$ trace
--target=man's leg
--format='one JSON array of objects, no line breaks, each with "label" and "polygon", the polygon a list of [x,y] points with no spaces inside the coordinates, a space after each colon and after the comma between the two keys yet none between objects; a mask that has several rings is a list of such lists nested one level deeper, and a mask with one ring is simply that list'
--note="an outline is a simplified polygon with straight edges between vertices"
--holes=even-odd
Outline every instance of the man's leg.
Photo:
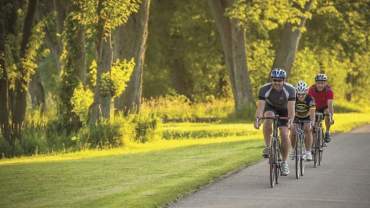
[{"label": "man's leg", "polygon": [[[264,119],[263,132],[265,143],[265,148],[263,152],[263,157],[268,158],[269,156],[269,150],[271,142],[272,126],[272,120],[268,119],[266,119],[265,121]],[[264,114],[265,117],[273,117],[275,116],[274,112],[270,111],[266,111]]]},{"label": "man's leg", "polygon": [[282,157],[283,161],[287,161],[288,156],[291,145],[289,137],[289,131],[288,127],[284,126],[281,126],[280,129],[280,133],[282,141]]},{"label": "man's leg", "polygon": [[330,126],[331,126],[329,113],[328,109],[325,109],[324,113],[326,114],[325,119],[325,125],[326,129],[325,136],[324,138],[326,143],[329,143],[331,141],[330,130]]},{"label": "man's leg", "polygon": [[282,167],[281,165],[282,170],[281,174],[284,176],[285,176],[289,174],[289,169],[287,161],[288,156],[291,145],[289,137],[289,130],[287,126],[282,126],[278,129],[280,129],[281,140],[282,144],[281,147],[282,145]]},{"label": "man's leg", "polygon": [[290,130],[290,134],[289,137],[290,135],[291,147],[292,149],[290,153],[290,156],[293,160],[294,158],[294,149],[296,144],[296,140],[295,129],[297,127],[296,124],[293,124],[293,127],[291,131]]},{"label": "man's leg", "polygon": [[292,130],[290,132],[290,136],[291,146],[294,150],[296,144],[295,131],[294,129],[297,127],[295,123],[294,122]]},{"label": "man's leg", "polygon": [[307,160],[312,160],[311,148],[312,146],[313,140],[312,131],[311,127],[309,123],[305,123],[304,125],[305,139],[305,143],[306,151],[305,155]]}]

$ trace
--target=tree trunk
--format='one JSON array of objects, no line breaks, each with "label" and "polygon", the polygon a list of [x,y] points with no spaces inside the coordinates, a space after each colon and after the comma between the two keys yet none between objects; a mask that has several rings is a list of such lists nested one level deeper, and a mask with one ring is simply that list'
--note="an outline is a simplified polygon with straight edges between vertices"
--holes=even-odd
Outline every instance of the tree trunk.
[{"label": "tree trunk", "polygon": [[116,41],[117,45],[117,58],[122,59],[129,59],[134,57],[135,61],[135,67],[127,86],[126,90],[115,100],[115,106],[118,111],[123,111],[126,115],[130,112],[138,113],[140,110],[142,92],[143,76],[143,69],[145,57],[146,45],[148,34],[148,25],[150,4],[150,0],[143,0],[140,7],[139,11],[131,16],[126,24],[119,27],[118,29]]},{"label": "tree trunk", "polygon": [[[3,136],[8,143],[11,143],[11,138],[9,118],[10,117],[9,112],[9,84],[7,70],[5,63],[5,56],[4,58],[5,50],[5,27],[6,23],[5,19],[1,13],[0,15],[0,98],[1,96],[0,103],[0,126],[1,132]],[[0,5],[0,12],[5,13],[1,7],[4,5]]]},{"label": "tree trunk", "polygon": [[242,28],[238,27],[238,20],[231,19],[225,16],[226,7],[227,8],[233,4],[234,0],[208,0],[209,5],[212,13],[215,19],[216,26],[220,35],[225,58],[225,62],[229,72],[230,81],[232,86],[232,90],[234,98],[235,108],[238,112],[245,110],[245,107],[253,105],[253,100],[251,88],[251,84],[248,71],[246,58],[245,37],[245,32]]},{"label": "tree trunk", "polygon": [[110,107],[111,99],[112,95],[108,92],[104,91],[104,93],[101,89],[102,84],[104,84],[102,81],[102,75],[105,73],[110,73],[113,57],[113,50],[111,40],[111,34],[104,38],[101,35],[101,39],[97,41],[97,82],[95,87],[94,96],[94,102],[90,109],[89,123],[94,124],[102,118],[109,119],[110,117]]},{"label": "tree trunk", "polygon": [[[304,27],[306,21],[306,17],[301,17],[301,21],[299,26],[297,26],[298,29],[294,29],[292,24],[288,23],[285,24],[283,30],[281,34],[280,43],[276,53],[276,55],[272,68],[279,68],[283,69],[287,72],[288,76],[291,72],[291,69],[293,65],[301,36],[302,32],[299,29],[300,28]],[[307,2],[303,10],[303,12],[305,12],[309,11],[312,5],[313,1],[314,0],[310,0],[312,1]]]},{"label": "tree trunk", "polygon": [[[71,16],[65,18],[64,26],[65,38],[65,47],[67,54],[63,66],[59,65],[63,69],[61,86],[59,95],[60,99],[59,105],[59,111],[58,113],[61,120],[68,133],[77,130],[81,126],[81,122],[77,114],[73,112],[73,107],[71,101],[74,91],[79,84],[85,81],[86,68],[85,35],[85,27],[79,23],[80,22]],[[57,37],[50,37],[48,42],[55,45],[53,51],[55,58],[59,59],[61,52],[60,50],[62,46]],[[81,12],[79,8],[75,5],[73,5],[70,12]],[[57,12],[63,12],[63,9],[57,8]],[[57,14],[57,16],[63,16],[63,14]]]},{"label": "tree trunk", "polygon": [[29,73],[29,69],[26,69],[23,63],[23,61],[27,59],[27,52],[32,33],[33,23],[36,11],[37,0],[30,0],[28,4],[27,11],[23,26],[22,43],[21,41],[19,67],[18,74],[19,72],[20,76],[16,78],[15,85],[15,90],[12,96],[12,120],[13,132],[16,138],[21,139],[21,129],[25,118],[27,102],[26,101],[28,81],[27,78]]},{"label": "tree trunk", "polygon": [[42,84],[40,76],[39,71],[36,71],[34,75],[32,76],[31,81],[29,85],[29,92],[31,96],[32,108],[39,108],[42,114],[43,113],[45,112],[45,93],[44,88]]}]

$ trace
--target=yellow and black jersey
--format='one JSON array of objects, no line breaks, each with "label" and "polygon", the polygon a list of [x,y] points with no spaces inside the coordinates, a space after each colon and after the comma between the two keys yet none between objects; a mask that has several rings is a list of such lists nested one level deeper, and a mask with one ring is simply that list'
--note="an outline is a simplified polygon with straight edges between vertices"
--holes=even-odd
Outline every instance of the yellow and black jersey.
[{"label": "yellow and black jersey", "polygon": [[297,97],[296,100],[295,107],[296,117],[301,118],[305,118],[309,116],[309,111],[311,108],[315,108],[315,102],[313,98],[311,96],[307,95],[303,101],[299,101],[299,100]]}]

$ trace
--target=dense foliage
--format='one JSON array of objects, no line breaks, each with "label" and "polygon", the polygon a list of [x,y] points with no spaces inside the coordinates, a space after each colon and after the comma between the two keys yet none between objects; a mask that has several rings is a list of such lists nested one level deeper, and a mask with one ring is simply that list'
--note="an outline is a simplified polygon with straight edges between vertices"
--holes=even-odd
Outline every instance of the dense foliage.
[{"label": "dense foliage", "polygon": [[[8,1],[0,5],[0,121],[1,127],[0,148],[6,155],[41,152],[50,152],[54,150],[117,146],[122,145],[128,136],[142,142],[150,141],[160,136],[157,130],[161,128],[160,121],[212,121],[234,116],[232,82],[225,55],[225,50],[215,16],[211,12],[209,2],[196,0],[182,1],[116,0],[112,1],[94,0],[64,1]],[[222,1],[231,3],[222,15],[238,23],[238,27],[245,35],[245,41],[246,61],[252,91],[254,98],[259,87],[268,81],[268,76],[279,52],[278,47],[283,43],[281,36],[286,25],[292,25],[292,31],[300,31],[301,35],[289,79],[293,84],[302,79],[311,84],[316,73],[322,72],[328,75],[330,84],[334,90],[336,100],[348,102],[338,107],[342,111],[351,111],[352,107],[348,108],[349,102],[367,103],[370,95],[370,62],[369,33],[370,5],[365,1],[325,1],[309,0],[275,1],[238,0]],[[133,79],[142,79],[138,91],[143,102],[140,114],[134,117],[124,116],[113,107],[113,100],[123,93]],[[142,36],[143,43],[130,43],[138,40],[111,38],[122,26],[143,21],[140,17],[143,2],[150,6],[148,41],[138,30],[127,28],[116,34],[134,33],[137,37]],[[128,44],[134,56],[125,58],[116,54],[119,44]],[[138,59],[143,60],[142,74],[133,76]],[[36,103],[43,103],[42,107],[26,101],[39,99],[38,94],[47,99]],[[146,54],[140,54],[136,45],[144,45],[147,49]],[[94,111],[105,116],[94,119]],[[252,111],[254,104],[252,100],[247,110]]]}]

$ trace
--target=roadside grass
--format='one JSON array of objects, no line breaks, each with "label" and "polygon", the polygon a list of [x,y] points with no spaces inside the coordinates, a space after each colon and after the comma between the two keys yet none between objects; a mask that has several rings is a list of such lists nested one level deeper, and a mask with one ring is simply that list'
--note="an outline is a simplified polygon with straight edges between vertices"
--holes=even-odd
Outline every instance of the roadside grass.
[{"label": "roadside grass", "polygon": [[258,160],[260,156],[260,149],[262,145],[262,140],[245,140],[234,138],[235,141],[182,147],[173,149],[132,154],[107,156],[95,158],[94,157],[77,160],[71,160],[7,164],[2,164],[0,168],[0,193],[2,197],[0,201],[0,207],[133,207],[154,207],[165,204],[205,184],[209,183],[217,177],[235,169]]},{"label": "roadside grass", "polygon": [[[164,132],[168,130],[169,139],[142,144],[130,143],[126,147],[104,150],[88,150],[79,152],[51,155],[41,155],[0,160],[0,207],[120,207],[161,207],[205,185],[230,172],[251,164],[261,159],[261,151],[263,144],[261,131],[254,130],[251,123],[168,123],[163,126]],[[370,123],[370,113],[361,113],[335,114],[335,124],[331,130],[338,132],[344,132],[361,125]]]}]

